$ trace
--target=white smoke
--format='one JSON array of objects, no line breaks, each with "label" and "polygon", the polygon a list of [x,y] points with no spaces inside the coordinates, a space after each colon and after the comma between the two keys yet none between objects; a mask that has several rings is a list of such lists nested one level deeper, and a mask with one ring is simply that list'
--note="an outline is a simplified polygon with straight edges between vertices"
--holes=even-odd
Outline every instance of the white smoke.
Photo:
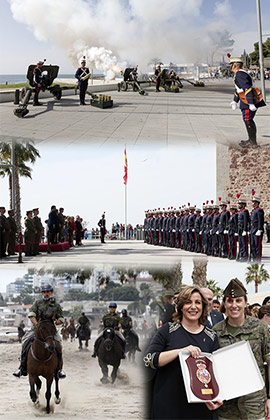
[{"label": "white smoke", "polygon": [[216,19],[215,24],[211,23],[210,37],[207,28],[202,27],[200,17],[203,0],[74,0],[9,0],[14,19],[27,25],[37,39],[41,41],[52,41],[65,52],[73,66],[77,67],[82,56],[86,56],[88,66],[104,72],[111,79],[116,73],[115,69],[124,67],[127,62],[133,65],[139,64],[140,68],[146,67],[153,57],[160,57],[163,62],[203,61],[210,52],[215,42],[215,29],[221,33],[224,28],[224,16],[230,14],[230,5],[227,0],[214,2]]}]

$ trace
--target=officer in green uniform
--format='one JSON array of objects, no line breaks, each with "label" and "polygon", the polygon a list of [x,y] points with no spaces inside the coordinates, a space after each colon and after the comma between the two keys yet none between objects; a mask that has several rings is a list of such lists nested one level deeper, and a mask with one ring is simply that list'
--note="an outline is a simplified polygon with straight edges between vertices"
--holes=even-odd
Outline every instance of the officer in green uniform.
[{"label": "officer in green uniform", "polygon": [[[256,318],[245,315],[247,300],[246,290],[242,283],[237,279],[232,279],[224,291],[224,305],[226,310],[227,316],[226,320],[220,322],[213,327],[218,336],[220,348],[222,348],[237,342],[245,340],[249,341],[252,350],[263,378],[265,378],[264,361],[268,364],[268,372],[270,368],[270,335],[267,324]],[[266,396],[265,386],[262,390],[237,398],[226,401],[223,404],[217,411],[219,419],[224,419],[237,420],[241,419],[250,420],[263,420],[270,417],[270,395]],[[237,380],[234,376],[232,371],[232,380]]]},{"label": "officer in green uniform", "polygon": [[64,208],[62,207],[60,208],[59,209],[58,217],[59,221],[59,242],[63,242],[63,236],[65,221],[66,218],[63,213],[64,212]]},{"label": "officer in green uniform", "polygon": [[137,351],[141,351],[141,349],[139,347],[139,339],[138,334],[134,331],[133,327],[132,318],[127,314],[127,310],[125,309],[124,309],[120,312],[122,312],[122,316],[120,319],[121,328],[122,328],[124,336],[125,337],[126,332],[130,332],[136,339],[136,349]]},{"label": "officer in green uniform", "polygon": [[17,227],[16,222],[14,218],[14,210],[12,209],[8,211],[8,215],[9,215],[6,220],[8,226],[7,245],[7,251],[8,255],[16,255],[15,252],[16,234],[18,230]]},{"label": "officer in green uniform", "polygon": [[32,220],[33,220],[35,228],[36,233],[35,234],[33,250],[33,255],[37,255],[40,254],[39,251],[39,244],[41,240],[41,236],[43,231],[43,225],[42,225],[40,217],[38,216],[39,212],[39,208],[34,208],[33,211],[34,215]]},{"label": "officer in green uniform", "polygon": [[[118,313],[116,311],[117,305],[114,301],[109,304],[109,312],[103,316],[101,324],[103,328],[113,328],[117,337],[118,337],[123,347],[123,353],[122,358],[125,358],[125,343],[126,345],[125,339],[123,335],[119,330],[120,327],[121,329],[120,317]],[[94,351],[92,355],[92,357],[96,357],[98,348],[101,341],[103,335],[103,331],[102,331],[97,338],[95,343],[94,346]]]},{"label": "officer in green uniform", "polygon": [[85,317],[85,312],[82,312],[80,317],[78,321],[78,322],[80,325],[81,326],[89,326],[90,322],[89,318],[86,315]]},{"label": "officer in green uniform", "polygon": [[24,222],[25,226],[25,235],[24,233],[25,239],[25,255],[28,256],[33,256],[34,254],[34,248],[35,236],[37,232],[33,221],[32,216],[33,215],[32,210],[30,210],[26,212],[26,217]]},{"label": "officer in green uniform", "polygon": [[[63,325],[64,319],[61,306],[55,300],[53,296],[53,287],[49,284],[43,286],[41,290],[42,294],[42,299],[35,301],[30,310],[28,317],[31,321],[33,325],[30,331],[26,332],[26,333],[23,337],[22,343],[21,362],[19,369],[12,374],[19,378],[22,376],[27,376],[27,360],[28,352],[35,337],[35,330],[41,315],[50,316],[53,312],[53,319],[56,325]],[[54,337],[58,344],[56,346],[56,350],[58,358],[58,374],[59,378],[65,378],[66,374],[59,368],[62,364],[62,353],[61,338],[57,331]]]}]

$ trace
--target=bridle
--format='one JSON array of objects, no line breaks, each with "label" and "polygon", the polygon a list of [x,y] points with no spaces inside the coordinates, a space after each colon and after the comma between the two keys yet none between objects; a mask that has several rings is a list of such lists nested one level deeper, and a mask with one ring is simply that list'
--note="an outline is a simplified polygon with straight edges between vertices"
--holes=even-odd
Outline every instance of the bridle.
[{"label": "bridle", "polygon": [[[49,335],[45,337],[44,336],[42,332],[43,331],[38,331],[41,336],[41,340],[37,337],[34,338],[34,342],[35,341],[44,348],[51,353],[49,357],[45,360],[41,359],[38,359],[35,355],[32,346],[31,347],[31,353],[34,359],[41,362],[45,362],[49,361],[52,357],[55,351],[55,342],[54,337],[53,335]],[[50,338],[52,338],[53,342],[53,350],[50,349],[48,343],[45,341]],[[46,319],[38,321],[40,324],[46,322],[51,322],[50,320]]]}]

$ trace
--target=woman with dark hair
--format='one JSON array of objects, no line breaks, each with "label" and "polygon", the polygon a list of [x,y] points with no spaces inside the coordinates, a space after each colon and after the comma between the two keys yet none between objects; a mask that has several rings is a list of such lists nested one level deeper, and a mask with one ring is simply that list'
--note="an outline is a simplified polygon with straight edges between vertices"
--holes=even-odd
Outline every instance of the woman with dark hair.
[{"label": "woman with dark hair", "polygon": [[270,305],[270,296],[266,296],[263,301],[262,306],[265,305]]},{"label": "woman with dark hair", "polygon": [[212,412],[209,410],[214,410],[223,403],[219,400],[215,403],[211,402],[203,403],[188,403],[181,369],[178,354],[182,351],[189,351],[192,357],[197,358],[203,352],[211,353],[219,348],[216,333],[212,330],[204,325],[207,319],[208,307],[208,302],[198,287],[187,287],[180,292],[178,299],[177,311],[174,315],[174,322],[169,322],[165,324],[157,331],[152,340],[144,358],[145,366],[155,370],[155,376],[150,382],[149,409],[150,411],[149,416],[153,419],[212,419]]}]

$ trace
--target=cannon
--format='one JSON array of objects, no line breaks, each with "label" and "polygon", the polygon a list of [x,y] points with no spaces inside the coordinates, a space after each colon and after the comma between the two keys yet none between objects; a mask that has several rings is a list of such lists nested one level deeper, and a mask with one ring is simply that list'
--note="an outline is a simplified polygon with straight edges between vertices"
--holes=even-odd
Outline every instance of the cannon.
[{"label": "cannon", "polygon": [[123,81],[121,81],[118,85],[118,92],[123,91],[127,91],[129,86],[131,86],[134,92],[138,92],[141,95],[146,95],[146,92],[142,89],[140,85],[144,83],[149,83],[147,84],[151,85],[151,81],[150,80],[146,81],[147,80],[138,81],[137,78],[133,79],[132,76],[132,72],[134,68],[126,68],[124,72],[122,73],[123,75]]},{"label": "cannon", "polygon": [[[58,76],[59,66],[55,65],[43,65],[41,68],[42,74],[40,91],[49,91],[53,95],[56,100],[60,100],[62,96],[62,90],[74,89],[74,87],[68,86],[61,86],[57,84],[53,85],[53,81]],[[32,94],[35,90],[33,81],[35,65],[31,64],[33,65],[29,65],[26,77],[29,81],[30,87],[26,86],[21,89],[19,93],[19,107],[14,109],[14,115],[18,117],[18,118],[22,118],[30,112],[27,107]],[[15,104],[18,103],[15,95]]]}]

